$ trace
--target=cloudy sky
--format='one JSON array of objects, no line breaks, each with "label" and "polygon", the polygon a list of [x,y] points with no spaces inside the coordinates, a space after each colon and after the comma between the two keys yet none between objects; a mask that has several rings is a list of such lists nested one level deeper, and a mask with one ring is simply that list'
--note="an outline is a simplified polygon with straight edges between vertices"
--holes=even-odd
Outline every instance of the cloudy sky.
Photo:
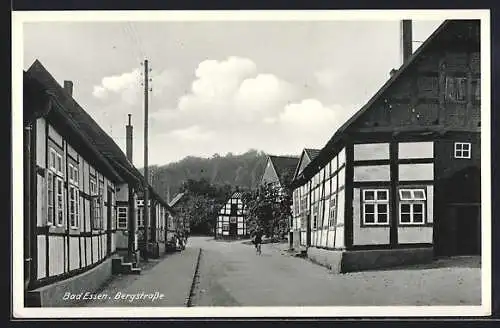
[{"label": "cloudy sky", "polygon": [[[214,154],[241,153],[252,148],[275,154],[299,154],[304,147],[321,148],[340,125],[371,97],[389,77],[389,71],[401,65],[399,21],[289,21],[271,22],[215,21],[195,22],[41,22],[24,24],[24,68],[28,69],[35,59],[39,59],[61,85],[65,79],[74,82],[74,97],[125,151],[125,126],[130,112],[134,128],[134,163],[140,168],[143,164],[143,131],[144,117],[141,60],[147,57],[151,65],[150,124],[150,164],[164,164],[177,161],[188,155],[208,157]],[[413,40],[423,41],[438,27],[441,21],[413,21]],[[414,49],[421,44],[415,41]]]}]

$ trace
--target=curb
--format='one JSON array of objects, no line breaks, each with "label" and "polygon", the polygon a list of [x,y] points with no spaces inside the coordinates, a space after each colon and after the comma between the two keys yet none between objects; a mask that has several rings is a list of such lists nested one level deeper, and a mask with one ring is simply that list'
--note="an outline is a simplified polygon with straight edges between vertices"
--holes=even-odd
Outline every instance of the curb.
[{"label": "curb", "polygon": [[185,305],[187,307],[191,307],[192,305],[192,298],[194,294],[194,291],[196,282],[196,278],[198,273],[200,262],[202,250],[200,247],[198,254],[195,269],[193,273],[193,275],[190,289],[188,294],[186,298]]}]

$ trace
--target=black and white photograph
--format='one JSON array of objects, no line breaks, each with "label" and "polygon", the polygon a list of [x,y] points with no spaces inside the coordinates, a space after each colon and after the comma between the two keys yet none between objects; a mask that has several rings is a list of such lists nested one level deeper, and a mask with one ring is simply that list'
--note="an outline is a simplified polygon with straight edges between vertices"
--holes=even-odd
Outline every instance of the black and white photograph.
[{"label": "black and white photograph", "polygon": [[171,317],[240,317],[479,316],[491,314],[490,19],[488,10],[332,10],[318,11],[231,11],[13,12],[13,202],[12,239],[13,315],[20,318]]}]

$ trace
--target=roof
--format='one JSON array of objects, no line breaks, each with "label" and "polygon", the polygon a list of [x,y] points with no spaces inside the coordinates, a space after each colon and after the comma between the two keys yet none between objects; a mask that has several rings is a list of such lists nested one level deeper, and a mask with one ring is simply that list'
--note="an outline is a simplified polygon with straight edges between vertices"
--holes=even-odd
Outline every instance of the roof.
[{"label": "roof", "polygon": [[307,165],[314,159],[317,157],[321,150],[317,149],[305,148],[302,152],[293,174],[293,179],[295,179],[297,175],[301,172],[300,169],[301,169],[305,154],[309,159],[309,163],[305,164]]},{"label": "roof", "polygon": [[[109,162],[124,179],[128,183],[140,188],[143,188],[144,177],[136,167],[131,163],[118,145],[114,141],[92,118],[64,89],[45,68],[40,61],[36,60],[28,70],[28,73],[45,87],[54,97],[64,110],[65,114],[75,123],[79,131],[85,135],[87,139]],[[167,202],[158,195],[151,185],[148,185],[151,195],[161,203],[168,208]]]},{"label": "roof", "polygon": [[236,192],[232,194],[231,198],[241,198],[242,196],[242,192]]},{"label": "roof", "polygon": [[101,154],[109,160],[109,161],[128,183],[132,183],[138,186],[142,185],[143,176],[130,162],[120,148],[114,141],[92,118],[64,89],[53,77],[37,59],[27,71],[44,86],[58,101],[72,120],[76,123],[80,130],[87,136],[89,141],[98,149]]},{"label": "roof", "polygon": [[118,174],[110,163],[89,140],[88,136],[80,129],[80,127],[66,111],[58,99],[44,83],[42,83],[29,72],[23,72],[23,98],[25,98],[23,105],[23,110],[25,123],[28,123],[40,117],[48,117],[56,127],[63,129],[66,137],[77,143],[80,148],[80,153],[84,153],[93,157],[96,163],[103,171],[107,175],[115,181],[122,181],[122,177]]},{"label": "roof", "polygon": [[328,160],[328,155],[337,145],[342,143],[345,133],[366,111],[370,109],[373,104],[383,95],[385,91],[395,83],[399,78],[420,56],[436,39],[445,30],[451,26],[464,21],[462,20],[446,20],[437,28],[411,56],[386,82],[376,93],[371,99],[337,130],[331,138],[312,161],[308,165],[294,182],[295,184],[305,180],[316,172],[318,168]]},{"label": "roof", "polygon": [[310,159],[311,161],[315,159],[319,154],[321,150],[319,149],[315,149],[305,148],[304,150]]},{"label": "roof", "polygon": [[294,173],[296,168],[299,161],[299,157],[286,156],[282,156],[268,155],[269,160],[271,161],[278,176],[281,186],[288,186],[292,182]]},{"label": "roof", "polygon": [[174,207],[181,199],[185,194],[183,191],[182,193],[178,193],[169,203],[170,208],[171,207]]}]

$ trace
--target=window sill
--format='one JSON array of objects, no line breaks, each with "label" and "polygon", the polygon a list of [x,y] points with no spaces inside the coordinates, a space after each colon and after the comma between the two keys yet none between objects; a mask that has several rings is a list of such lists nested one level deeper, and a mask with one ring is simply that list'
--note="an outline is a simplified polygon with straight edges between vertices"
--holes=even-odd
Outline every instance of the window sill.
[{"label": "window sill", "polygon": [[361,228],[388,228],[391,226],[388,224],[371,224],[361,223]]},{"label": "window sill", "polygon": [[431,223],[427,223],[427,222],[425,223],[398,223],[398,227],[431,227],[434,225]]}]

